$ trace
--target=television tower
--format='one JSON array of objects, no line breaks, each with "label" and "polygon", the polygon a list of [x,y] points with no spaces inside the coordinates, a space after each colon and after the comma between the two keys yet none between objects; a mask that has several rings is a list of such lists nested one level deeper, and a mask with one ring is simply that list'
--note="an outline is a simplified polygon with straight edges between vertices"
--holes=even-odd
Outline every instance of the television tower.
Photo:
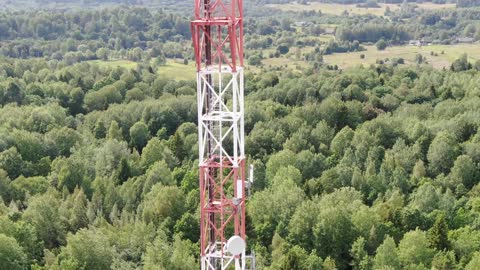
[{"label": "television tower", "polygon": [[[200,203],[200,242],[201,270],[223,270],[232,269],[239,270],[254,269],[254,257],[246,255],[245,208],[247,183],[244,144],[244,84],[243,61],[243,0],[194,0],[195,19],[191,22],[191,27],[197,70],[197,95],[198,117]],[[251,262],[247,269],[247,259]]]}]

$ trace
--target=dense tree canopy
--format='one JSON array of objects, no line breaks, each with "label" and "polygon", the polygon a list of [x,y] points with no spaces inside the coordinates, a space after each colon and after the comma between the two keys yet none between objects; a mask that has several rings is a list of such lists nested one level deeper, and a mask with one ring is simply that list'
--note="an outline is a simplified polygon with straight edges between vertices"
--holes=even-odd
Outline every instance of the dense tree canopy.
[{"label": "dense tree canopy", "polygon": [[[324,65],[322,58],[325,54],[364,50],[360,42],[399,43],[415,35],[436,37],[439,28],[448,31],[443,40],[451,40],[459,27],[474,36],[477,25],[465,25],[480,18],[478,9],[426,11],[412,10],[412,17],[407,3],[387,18],[360,16],[330,16],[316,12],[293,14],[278,12],[278,16],[262,16],[248,8],[252,15],[246,23],[246,56],[259,68],[246,71],[246,110],[245,121],[247,162],[255,166],[255,179],[247,205],[248,248],[256,252],[258,270],[373,269],[478,269],[480,261],[480,167],[480,110],[479,71],[465,55],[455,61],[450,69],[435,69],[426,65],[408,66],[390,62],[341,70]],[[0,131],[0,269],[169,269],[180,270],[198,269],[199,209],[196,91],[193,72],[190,80],[176,80],[156,71],[174,58],[190,61],[191,55],[188,15],[138,7],[56,11],[3,11],[0,17]],[[268,57],[256,49],[268,49],[285,57],[305,58],[305,66],[296,70],[269,68],[260,63]],[[322,42],[310,38],[322,32],[322,24],[338,24],[335,42]],[[136,60],[135,66],[112,66],[105,64],[113,59]],[[295,28],[291,18],[311,23],[309,27]],[[312,46],[312,52],[298,53],[301,46]]]}]

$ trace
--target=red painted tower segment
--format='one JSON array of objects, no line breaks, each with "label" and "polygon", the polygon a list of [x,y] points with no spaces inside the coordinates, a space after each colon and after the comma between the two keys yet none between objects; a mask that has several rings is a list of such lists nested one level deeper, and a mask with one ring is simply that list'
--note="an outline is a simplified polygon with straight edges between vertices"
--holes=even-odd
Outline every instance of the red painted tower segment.
[{"label": "red painted tower segment", "polygon": [[[195,18],[191,23],[192,36],[197,68],[197,87],[199,158],[200,204],[200,250],[202,270],[224,270],[228,269],[245,270],[247,258],[253,258],[245,255],[246,238],[245,227],[246,179],[244,143],[244,97],[243,54],[243,0],[195,0]],[[250,269],[254,269],[253,261]]]}]

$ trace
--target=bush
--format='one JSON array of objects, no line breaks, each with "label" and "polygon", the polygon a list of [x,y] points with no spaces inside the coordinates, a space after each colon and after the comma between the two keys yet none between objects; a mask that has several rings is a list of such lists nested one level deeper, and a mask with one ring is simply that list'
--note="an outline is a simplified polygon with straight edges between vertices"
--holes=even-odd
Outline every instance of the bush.
[{"label": "bush", "polygon": [[289,51],[289,47],[286,45],[280,45],[277,47],[277,51],[278,53],[283,55],[288,53]]},{"label": "bush", "polygon": [[254,66],[258,66],[262,64],[261,61],[262,60],[260,56],[258,55],[253,55],[248,58],[248,64]]},{"label": "bush", "polygon": [[351,41],[345,41],[337,42],[332,40],[327,44],[323,50],[323,55],[328,55],[334,53],[341,53],[357,51],[364,51],[365,49],[363,46],[362,47],[358,41],[349,42]]},{"label": "bush", "polygon": [[468,70],[472,68],[472,65],[468,62],[468,58],[467,54],[463,54],[462,56],[454,61],[451,66],[451,70],[457,72],[464,71]]},{"label": "bush", "polygon": [[387,42],[385,40],[381,39],[376,43],[376,45],[377,49],[380,50],[385,50],[387,46]]},{"label": "bush", "polygon": [[422,64],[425,60],[425,56],[424,58],[422,54],[417,54],[415,57],[415,62],[418,64]]},{"label": "bush", "polygon": [[480,60],[477,60],[474,65],[474,68],[478,71],[480,71]]}]

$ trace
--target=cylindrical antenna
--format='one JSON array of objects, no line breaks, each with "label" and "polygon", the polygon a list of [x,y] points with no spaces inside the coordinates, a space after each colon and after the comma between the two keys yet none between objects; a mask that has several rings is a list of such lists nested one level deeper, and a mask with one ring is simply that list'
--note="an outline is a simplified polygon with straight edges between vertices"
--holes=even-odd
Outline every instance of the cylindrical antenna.
[{"label": "cylindrical antenna", "polygon": [[254,180],[254,168],[253,164],[250,164],[249,167],[249,182],[253,184]]}]

